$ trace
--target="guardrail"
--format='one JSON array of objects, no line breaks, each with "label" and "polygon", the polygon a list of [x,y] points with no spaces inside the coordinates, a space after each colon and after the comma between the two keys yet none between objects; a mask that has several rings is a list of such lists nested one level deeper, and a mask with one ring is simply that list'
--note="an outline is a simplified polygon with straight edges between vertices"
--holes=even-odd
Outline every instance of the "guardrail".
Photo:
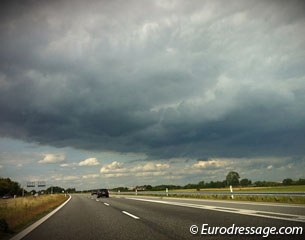
[{"label": "guardrail", "polygon": [[205,192],[201,191],[195,192],[175,192],[167,191],[169,192],[163,191],[139,191],[135,192],[110,192],[110,194],[119,195],[155,195],[168,196],[187,195],[192,196],[192,195],[196,196],[201,195],[221,195],[248,196],[296,196],[305,197],[305,192],[238,192],[240,191],[234,192],[229,192],[213,191]]}]

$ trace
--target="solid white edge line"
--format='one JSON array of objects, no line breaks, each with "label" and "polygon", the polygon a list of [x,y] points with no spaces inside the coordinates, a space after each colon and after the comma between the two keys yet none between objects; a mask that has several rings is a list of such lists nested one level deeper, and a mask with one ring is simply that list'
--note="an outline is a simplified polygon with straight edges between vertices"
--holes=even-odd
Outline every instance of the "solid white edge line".
[{"label": "solid white edge line", "polygon": [[123,211],[121,212],[135,219],[140,219],[140,218],[132,214],[125,211]]},{"label": "solid white edge line", "polygon": [[54,210],[45,216],[28,227],[10,239],[11,240],[21,240],[23,238],[32,231],[48,219],[63,207],[71,200],[72,196],[70,194],[68,199],[62,204]]},{"label": "solid white edge line", "polygon": [[104,205],[109,206],[111,204],[105,203],[104,204]]},{"label": "solid white edge line", "polygon": [[[186,203],[176,202],[161,201],[155,200],[146,199],[134,198],[125,198],[128,199],[141,201],[158,203],[171,205],[178,206],[195,208],[202,209],[217,211],[224,212],[233,213],[251,216],[252,216],[275,219],[292,221],[297,222],[305,222],[305,219],[302,218],[305,216],[300,215],[288,214],[272,212],[260,211],[252,210],[250,211],[246,209],[231,208],[214,206],[200,205]],[[271,216],[267,214],[275,214],[279,216]],[[262,215],[265,214],[267,215]]]}]

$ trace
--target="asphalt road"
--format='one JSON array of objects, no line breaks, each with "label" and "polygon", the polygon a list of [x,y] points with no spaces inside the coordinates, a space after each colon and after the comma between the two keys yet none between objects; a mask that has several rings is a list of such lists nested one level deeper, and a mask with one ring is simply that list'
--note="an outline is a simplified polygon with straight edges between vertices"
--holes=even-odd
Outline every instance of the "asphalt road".
[{"label": "asphalt road", "polygon": [[[237,227],[303,227],[303,235],[274,235],[267,238],[268,239],[305,239],[305,206],[289,206],[282,204],[272,206],[272,204],[260,204],[240,203],[216,201],[209,201],[144,197],[114,197],[98,199],[92,197],[88,195],[73,195],[71,201],[50,218],[22,239],[30,240],[53,239],[59,240],[64,239],[71,239],[75,240],[82,239],[107,239],[111,240],[120,239],[156,239],[160,240],[167,239],[266,239],[260,235],[199,235],[202,224],[208,224],[208,226],[223,227],[231,227],[233,223]],[[196,224],[199,228],[199,233],[194,235],[190,234],[190,227]]]}]

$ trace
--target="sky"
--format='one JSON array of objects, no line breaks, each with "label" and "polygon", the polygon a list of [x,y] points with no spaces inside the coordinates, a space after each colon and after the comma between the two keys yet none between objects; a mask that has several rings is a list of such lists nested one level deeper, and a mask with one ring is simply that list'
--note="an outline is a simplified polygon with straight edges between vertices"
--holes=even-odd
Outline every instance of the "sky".
[{"label": "sky", "polygon": [[182,184],[223,180],[229,171],[237,171],[241,177],[253,180],[281,181],[285,178],[305,178],[305,5],[303,1],[246,1],[242,0],[224,1],[182,1],[167,0],[145,1],[128,0],[102,1],[34,1],[13,1],[3,1],[0,14],[0,177],[9,177],[24,185],[29,181],[46,181],[48,186],[74,187],[79,190],[104,187],[169,184]]}]

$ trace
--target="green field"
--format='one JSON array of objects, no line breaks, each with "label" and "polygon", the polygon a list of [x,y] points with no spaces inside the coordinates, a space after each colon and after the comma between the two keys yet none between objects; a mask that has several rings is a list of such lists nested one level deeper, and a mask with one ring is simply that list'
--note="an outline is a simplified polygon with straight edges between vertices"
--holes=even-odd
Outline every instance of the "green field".
[{"label": "green field", "polygon": [[[216,200],[220,200],[241,201],[262,202],[269,202],[280,203],[301,204],[305,204],[305,197],[297,196],[256,196],[258,195],[251,196],[253,195],[247,196],[234,196],[234,199],[231,199],[230,195],[225,195],[215,194],[209,195],[199,194],[195,195],[181,194],[176,194],[174,193],[169,195],[169,197],[178,198],[190,198],[195,199]],[[151,196],[159,196],[163,197],[165,195],[161,195],[155,194],[153,195],[148,195]]]},{"label": "green field", "polygon": [[[234,188],[233,186],[233,191],[248,192],[305,192],[305,185],[295,185],[291,186],[287,186],[269,187],[238,187]],[[200,189],[201,192],[218,191],[222,191],[220,192],[226,191],[230,191],[230,189],[228,188],[207,188],[205,189],[204,188]],[[179,189],[175,190],[171,190],[171,192],[197,192],[197,190],[195,189]]]}]

